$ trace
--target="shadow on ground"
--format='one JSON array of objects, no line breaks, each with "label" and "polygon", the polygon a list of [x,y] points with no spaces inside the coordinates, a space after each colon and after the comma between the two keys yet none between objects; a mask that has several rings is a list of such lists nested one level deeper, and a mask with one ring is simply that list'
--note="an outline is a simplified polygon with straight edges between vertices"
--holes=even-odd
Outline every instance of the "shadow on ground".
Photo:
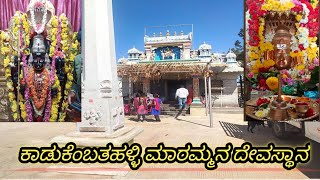
[{"label": "shadow on ground", "polygon": [[305,137],[301,134],[289,134],[288,138],[284,139],[279,139],[272,135],[272,129],[267,126],[265,121],[265,127],[259,126],[254,127],[253,134],[247,130],[247,125],[242,125],[230,123],[229,122],[219,121],[220,124],[227,136],[235,138],[242,139],[246,142],[250,142],[254,146],[265,146],[269,143],[273,143],[277,146],[293,147],[294,148],[298,146],[303,148],[307,143],[311,143],[311,157],[309,162],[305,164],[298,164],[298,169],[304,174],[310,178],[320,178],[320,144]]}]

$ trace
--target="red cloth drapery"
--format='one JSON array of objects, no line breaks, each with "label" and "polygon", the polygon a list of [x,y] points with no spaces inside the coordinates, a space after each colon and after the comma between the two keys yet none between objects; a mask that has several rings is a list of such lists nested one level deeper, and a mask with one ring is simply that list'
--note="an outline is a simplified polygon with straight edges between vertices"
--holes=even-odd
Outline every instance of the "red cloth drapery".
[{"label": "red cloth drapery", "polygon": [[[53,5],[55,8],[55,15],[59,16],[60,14],[64,13],[68,18],[69,19],[73,29],[73,31],[77,32],[79,30],[81,22],[81,0],[49,0]],[[26,12],[27,11],[27,7],[30,1],[31,0],[0,0],[0,30],[4,30],[8,28],[11,17],[15,14],[16,11]]]}]

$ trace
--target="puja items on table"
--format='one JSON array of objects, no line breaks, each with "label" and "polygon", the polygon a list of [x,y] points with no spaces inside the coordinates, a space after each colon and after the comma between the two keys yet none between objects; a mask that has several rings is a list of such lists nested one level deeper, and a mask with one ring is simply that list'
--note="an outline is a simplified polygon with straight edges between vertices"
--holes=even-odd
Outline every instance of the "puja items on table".
[{"label": "puja items on table", "polygon": [[[286,106],[285,111],[282,111],[287,114],[284,116],[288,117],[284,120],[293,120],[298,119],[309,118],[315,116],[319,111],[319,99],[318,99],[314,101],[312,99],[305,97],[281,96],[282,100],[282,101],[287,103]],[[258,98],[255,103],[256,105],[256,110],[254,114],[257,118],[269,120],[276,120],[280,121],[280,120],[272,118],[275,116],[270,113],[272,113],[271,109],[272,107],[271,103],[272,101],[277,99],[276,95],[275,97],[266,97]]]}]

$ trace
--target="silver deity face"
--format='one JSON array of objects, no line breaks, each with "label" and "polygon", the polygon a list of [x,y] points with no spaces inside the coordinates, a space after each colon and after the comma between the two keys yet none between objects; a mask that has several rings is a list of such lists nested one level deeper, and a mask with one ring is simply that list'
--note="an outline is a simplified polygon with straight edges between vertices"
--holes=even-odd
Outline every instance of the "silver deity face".
[{"label": "silver deity face", "polygon": [[44,41],[44,37],[41,35],[36,35],[33,40],[33,45],[31,51],[34,55],[40,55],[45,53],[46,51],[46,47]]},{"label": "silver deity face", "polygon": [[45,64],[45,60],[46,48],[44,41],[44,37],[42,35],[38,35],[34,37],[33,41],[33,45],[31,49],[32,54],[33,58],[32,65],[33,63],[33,66],[36,71],[40,71],[44,68]]}]

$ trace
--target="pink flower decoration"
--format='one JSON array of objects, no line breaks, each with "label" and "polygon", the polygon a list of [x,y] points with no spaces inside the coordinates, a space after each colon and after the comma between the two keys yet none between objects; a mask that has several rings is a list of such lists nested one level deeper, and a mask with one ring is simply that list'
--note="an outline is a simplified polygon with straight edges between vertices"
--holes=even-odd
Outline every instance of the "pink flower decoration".
[{"label": "pink flower decoration", "polygon": [[317,58],[314,59],[314,64],[315,66],[319,66],[319,59]]},{"label": "pink flower decoration", "polygon": [[311,80],[309,78],[305,78],[303,79],[304,83],[307,83]]},{"label": "pink flower decoration", "polygon": [[41,2],[39,1],[35,3],[34,7],[36,8],[40,8],[44,7],[44,4]]},{"label": "pink flower decoration", "polygon": [[297,5],[301,5],[302,3],[301,2],[297,0],[293,0],[294,3],[297,7]]},{"label": "pink flower decoration", "polygon": [[39,30],[40,29],[42,24],[40,23],[37,24],[37,29]]},{"label": "pink flower decoration", "polygon": [[251,78],[255,77],[254,76],[254,73],[250,72],[249,74],[248,72],[248,77]]},{"label": "pink flower decoration", "polygon": [[57,59],[59,57],[60,58],[64,58],[64,56],[63,52],[59,51],[56,51],[54,55]]},{"label": "pink flower decoration", "polygon": [[299,73],[300,75],[304,75],[305,71],[304,73],[304,70],[300,70]]},{"label": "pink flower decoration", "polygon": [[315,67],[315,65],[314,64],[310,64],[309,66],[309,70],[313,70]]}]

